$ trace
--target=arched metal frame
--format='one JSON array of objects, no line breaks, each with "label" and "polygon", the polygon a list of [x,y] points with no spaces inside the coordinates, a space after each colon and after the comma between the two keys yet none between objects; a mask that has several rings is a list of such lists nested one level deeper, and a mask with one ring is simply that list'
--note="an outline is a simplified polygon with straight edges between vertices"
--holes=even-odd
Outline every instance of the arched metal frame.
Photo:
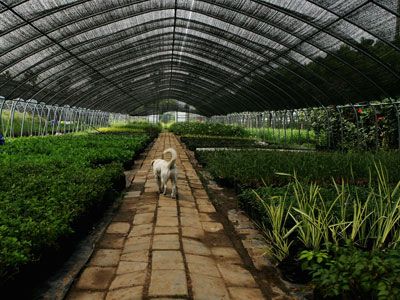
[{"label": "arched metal frame", "polygon": [[[8,76],[0,85],[4,88],[11,84],[15,87],[8,96],[30,98],[58,105],[69,104],[134,114],[136,109],[164,99],[175,99],[195,106],[201,114],[208,115],[248,110],[285,109],[352,102],[348,95],[335,87],[328,79],[303,67],[309,62],[319,65],[355,95],[368,96],[359,86],[319,59],[328,55],[360,76],[383,97],[397,97],[377,78],[372,78],[350,62],[342,59],[334,52],[342,45],[347,45],[365,57],[373,68],[381,69],[400,82],[400,74],[379,57],[357,43],[362,37],[381,42],[393,51],[399,52],[400,48],[393,40],[393,27],[397,31],[400,15],[393,5],[374,0],[351,2],[342,0],[329,4],[312,0],[279,2],[271,0],[218,1],[204,0],[133,1],[124,0],[113,2],[81,0],[73,2],[36,0],[38,1],[0,1],[1,26],[0,41],[4,41],[0,60],[1,72],[7,72]],[[144,35],[153,30],[155,34],[144,36],[138,45],[129,43],[136,36]],[[140,58],[155,54],[159,62],[149,67],[149,60]],[[287,73],[297,78],[296,82],[287,82]],[[32,82],[32,91],[27,91],[26,84]],[[119,68],[111,70],[112,64],[121,64]],[[375,22],[375,15],[380,15],[380,23]],[[144,80],[134,80],[147,75]],[[109,102],[111,94],[116,99]]]},{"label": "arched metal frame", "polygon": [[[105,126],[109,125],[110,121],[121,118],[122,116],[98,110],[93,110],[66,106],[50,105],[30,99],[26,101],[22,99],[7,100],[3,97],[0,97],[0,133],[7,137],[34,136],[34,135],[41,136],[87,130],[87,129]],[[125,120],[128,117],[124,116]]]}]

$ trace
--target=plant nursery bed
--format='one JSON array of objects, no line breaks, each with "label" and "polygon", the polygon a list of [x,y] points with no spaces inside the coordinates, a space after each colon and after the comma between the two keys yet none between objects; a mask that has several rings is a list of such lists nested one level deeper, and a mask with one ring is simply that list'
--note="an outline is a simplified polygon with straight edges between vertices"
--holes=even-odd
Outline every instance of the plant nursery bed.
[{"label": "plant nursery bed", "polygon": [[308,285],[296,284],[286,281],[281,271],[274,266],[268,258],[263,255],[268,245],[263,237],[256,224],[248,218],[245,212],[240,209],[237,194],[234,188],[219,185],[214,181],[210,175],[197,161],[193,152],[187,149],[188,157],[195,168],[204,185],[211,200],[216,208],[225,229],[247,266],[251,266],[251,272],[257,278],[265,294],[284,299],[286,295],[290,294],[297,299],[304,299],[312,295],[312,288]]},{"label": "plant nursery bed", "polygon": [[[126,185],[123,167],[132,167],[132,161],[150,141],[147,135],[121,137],[113,135],[80,134],[51,137],[36,137],[15,139],[2,148],[0,154],[0,192],[0,236],[1,254],[0,267],[1,289],[29,296],[50,273],[58,268],[75,249],[75,244],[93,230],[93,225],[101,219],[104,213],[117,198]],[[17,288],[23,285],[23,289]]]}]

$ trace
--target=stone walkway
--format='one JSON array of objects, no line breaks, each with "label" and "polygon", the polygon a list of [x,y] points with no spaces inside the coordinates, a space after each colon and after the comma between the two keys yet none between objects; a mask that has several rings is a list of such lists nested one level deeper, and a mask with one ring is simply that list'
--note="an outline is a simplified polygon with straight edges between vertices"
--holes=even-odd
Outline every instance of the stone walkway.
[{"label": "stone walkway", "polygon": [[[214,220],[218,220],[215,210],[184,150],[174,135],[169,133],[163,133],[156,141],[134,176],[130,190],[125,196],[118,212],[107,229],[105,234],[96,247],[94,254],[68,294],[67,299],[104,299],[108,300],[141,299],[264,299],[263,295],[251,273],[244,267],[243,262],[224,231],[223,225]],[[178,200],[172,199],[168,196],[159,195],[155,179],[151,171],[151,161],[155,158],[160,158],[164,149],[174,147],[178,153],[177,167],[179,172],[178,181]]]}]

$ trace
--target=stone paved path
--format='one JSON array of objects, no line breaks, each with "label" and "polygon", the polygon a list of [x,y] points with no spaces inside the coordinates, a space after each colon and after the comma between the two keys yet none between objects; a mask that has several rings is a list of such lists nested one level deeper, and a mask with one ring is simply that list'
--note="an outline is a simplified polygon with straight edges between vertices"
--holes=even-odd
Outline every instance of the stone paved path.
[{"label": "stone paved path", "polygon": [[[214,207],[209,200],[207,194],[181,146],[175,136],[169,133],[163,133],[156,141],[133,178],[133,184],[123,200],[119,211],[107,229],[104,236],[96,247],[94,254],[70,291],[66,299],[104,299],[108,300],[143,299],[264,299],[260,289],[250,272],[245,268],[239,255],[224,232],[223,225],[217,221]],[[156,182],[151,171],[151,161],[155,158],[160,158],[163,150],[173,146],[178,152],[177,166],[179,171],[178,182],[178,201],[166,196],[158,195]]]}]

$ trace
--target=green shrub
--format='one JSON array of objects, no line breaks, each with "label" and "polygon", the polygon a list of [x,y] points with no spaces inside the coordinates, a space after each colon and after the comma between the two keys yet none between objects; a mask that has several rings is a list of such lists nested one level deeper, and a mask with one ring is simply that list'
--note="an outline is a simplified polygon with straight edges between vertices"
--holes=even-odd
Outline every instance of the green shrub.
[{"label": "green shrub", "polygon": [[223,181],[230,184],[235,184],[255,187],[263,185],[263,181],[268,185],[284,185],[288,183],[288,178],[275,174],[278,172],[291,174],[296,171],[299,179],[305,182],[309,182],[314,181],[324,185],[332,183],[331,178],[333,177],[337,182],[341,182],[342,178],[346,181],[359,185],[367,185],[370,177],[370,170],[372,170],[372,178],[376,177],[374,165],[374,161],[380,161],[387,170],[391,180],[396,183],[400,178],[400,155],[399,151],[363,152],[351,152],[347,153],[331,152],[296,152],[282,151],[248,150],[233,151],[225,150],[217,151],[197,151],[196,155],[200,163],[202,163],[215,179]]},{"label": "green shrub", "polygon": [[325,245],[332,244],[339,246],[348,243],[370,250],[376,250],[393,249],[397,247],[400,241],[400,181],[394,186],[390,184],[386,172],[382,166],[376,165],[377,178],[366,187],[349,186],[343,183],[339,185],[334,184],[330,189],[322,188],[314,183],[306,184],[299,181],[295,175],[292,183],[285,188],[266,188],[255,190],[252,195],[248,192],[243,193],[239,198],[241,202],[248,206],[252,201],[256,203],[249,206],[257,211],[261,217],[259,220],[267,238],[272,246],[271,253],[279,262],[289,256],[290,244],[295,243],[298,248],[317,250],[323,249]]},{"label": "green shrub", "polygon": [[308,131],[304,129],[290,128],[286,128],[286,135],[284,128],[276,128],[267,127],[263,128],[247,128],[246,130],[250,132],[251,136],[262,140],[271,144],[287,146],[291,148],[306,149],[314,149],[316,142],[316,138],[315,134],[313,130]]},{"label": "green shrub", "polygon": [[59,136],[19,138],[7,141],[6,145],[0,148],[0,279],[4,282],[25,265],[37,261],[44,249],[57,247],[61,238],[65,237],[73,232],[75,223],[93,208],[99,206],[104,199],[106,192],[112,189],[120,191],[123,174],[123,165],[129,166],[135,153],[141,150],[150,139],[147,135],[138,135],[80,134]]},{"label": "green shrub", "polygon": [[247,137],[251,135],[244,128],[239,126],[227,125],[216,123],[204,123],[184,122],[179,123],[175,123],[170,126],[169,130],[178,135],[200,135],[213,136],[226,137],[230,136],[241,137]]},{"label": "green shrub", "polygon": [[400,250],[376,251],[369,252],[358,249],[353,246],[346,246],[344,247],[333,247],[329,251],[325,250],[321,251],[303,251],[300,256],[304,269],[310,272],[313,282],[316,286],[318,293],[325,297],[341,297],[341,299],[391,299],[395,300],[400,298]]},{"label": "green shrub", "polygon": [[185,135],[180,138],[183,143],[187,146],[187,148],[193,151],[197,148],[217,148],[221,147],[228,148],[251,148],[262,147],[258,144],[256,139],[245,137],[229,137],[207,136],[189,135]]},{"label": "green shrub", "polygon": [[147,122],[129,122],[131,123],[115,124],[109,127],[105,127],[97,129],[97,131],[99,131],[103,133],[112,133],[135,134],[141,134],[145,133],[147,134],[152,138],[154,138],[158,136],[162,129],[161,123],[155,124]]}]

